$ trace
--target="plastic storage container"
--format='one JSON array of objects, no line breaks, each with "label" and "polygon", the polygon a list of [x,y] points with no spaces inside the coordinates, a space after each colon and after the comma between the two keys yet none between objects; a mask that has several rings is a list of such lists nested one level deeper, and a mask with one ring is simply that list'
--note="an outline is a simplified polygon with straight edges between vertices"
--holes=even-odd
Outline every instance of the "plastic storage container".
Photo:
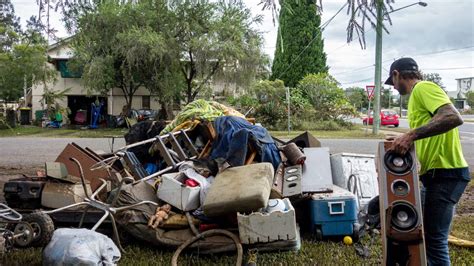
[{"label": "plastic storage container", "polygon": [[357,207],[356,198],[354,194],[344,189],[334,185],[332,193],[323,193],[313,194],[309,202],[310,226],[311,231],[316,234],[316,238],[319,239],[330,236],[346,236],[348,235],[357,238],[355,232],[358,228],[357,217]]},{"label": "plastic storage container", "polygon": [[295,216],[295,211],[288,198],[282,200],[285,206],[285,210],[278,210],[267,213],[268,212],[255,212],[248,215],[237,213],[239,235],[242,243],[246,244],[263,243],[284,240],[296,241],[298,236],[298,231]]},{"label": "plastic storage container", "polygon": [[379,194],[377,176],[375,165],[375,156],[366,154],[344,153],[340,153],[331,155],[331,164],[333,180],[334,184],[352,192],[357,196],[360,210],[365,209],[371,199]]},{"label": "plastic storage container", "polygon": [[158,189],[157,193],[157,197],[162,200],[183,211],[188,211],[197,209],[200,205],[200,187],[191,187],[185,186],[184,182],[187,178],[184,174],[178,173],[171,173],[162,175],[162,181]]}]

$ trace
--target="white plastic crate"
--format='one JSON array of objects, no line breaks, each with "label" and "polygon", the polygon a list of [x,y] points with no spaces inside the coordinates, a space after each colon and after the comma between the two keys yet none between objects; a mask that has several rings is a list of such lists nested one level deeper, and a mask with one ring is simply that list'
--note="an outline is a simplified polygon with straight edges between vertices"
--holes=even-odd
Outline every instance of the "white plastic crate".
[{"label": "white plastic crate", "polygon": [[285,198],[283,201],[286,207],[286,211],[274,211],[270,213],[258,212],[254,212],[248,215],[237,213],[239,234],[242,243],[245,244],[264,243],[282,240],[297,240],[298,232],[295,215],[295,211],[289,199]]}]

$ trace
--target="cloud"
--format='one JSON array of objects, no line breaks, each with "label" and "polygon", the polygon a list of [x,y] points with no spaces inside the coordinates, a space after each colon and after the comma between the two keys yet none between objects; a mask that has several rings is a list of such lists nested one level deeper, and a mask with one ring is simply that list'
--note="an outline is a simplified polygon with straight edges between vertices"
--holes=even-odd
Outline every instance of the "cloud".
[{"label": "cloud", "polygon": [[[474,1],[456,0],[447,1],[443,0],[424,0],[428,3],[428,7],[414,6],[391,13],[393,25],[387,27],[391,34],[383,34],[383,59],[382,81],[388,74],[387,70],[393,60],[403,56],[411,56],[418,62],[421,70],[439,73],[448,90],[454,90],[456,86],[455,78],[474,76],[474,69],[446,69],[456,67],[474,67],[474,48],[426,55],[431,52],[460,48],[474,45]],[[345,8],[329,25],[323,33],[327,58],[327,63],[330,68],[330,73],[345,87],[373,84],[375,55],[375,32],[370,26],[366,27],[366,38],[367,48],[363,51],[356,40],[350,44],[346,44],[347,35],[346,30],[348,19]],[[272,21],[272,15],[269,10],[261,11],[262,7],[257,0],[244,0],[245,4],[250,7],[254,15],[264,15],[264,22],[257,27],[263,32],[265,41],[264,47],[266,53],[273,59],[276,42],[278,24],[274,25]],[[16,12],[21,18],[23,23],[32,15],[37,15],[38,7],[30,1],[24,0],[12,0]],[[323,0],[323,7],[322,22],[326,21],[334,15],[345,2],[341,0]],[[57,35],[64,38],[67,34],[60,20],[61,14],[52,12],[51,24],[59,31]],[[417,2],[414,0],[396,0],[393,8],[398,8]]]}]

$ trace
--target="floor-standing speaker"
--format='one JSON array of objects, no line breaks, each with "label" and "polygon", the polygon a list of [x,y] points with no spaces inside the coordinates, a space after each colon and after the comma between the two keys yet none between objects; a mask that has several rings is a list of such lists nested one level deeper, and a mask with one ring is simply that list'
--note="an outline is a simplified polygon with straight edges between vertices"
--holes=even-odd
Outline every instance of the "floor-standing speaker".
[{"label": "floor-standing speaker", "polygon": [[379,143],[377,163],[377,169],[379,182],[381,227],[383,250],[383,265],[426,265],[426,256],[423,229],[423,222],[422,207],[417,170],[416,154],[413,148],[403,155],[388,150],[393,143],[387,141]]}]

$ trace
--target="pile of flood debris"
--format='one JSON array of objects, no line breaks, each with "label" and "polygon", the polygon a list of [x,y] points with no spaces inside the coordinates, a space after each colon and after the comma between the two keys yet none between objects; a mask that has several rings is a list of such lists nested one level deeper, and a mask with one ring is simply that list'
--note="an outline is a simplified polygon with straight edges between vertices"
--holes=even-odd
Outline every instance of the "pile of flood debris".
[{"label": "pile of flood debris", "polygon": [[[68,144],[55,161],[46,163],[44,175],[24,177],[7,182],[4,191],[8,205],[21,214],[36,212],[48,215],[57,229],[64,226],[89,229],[58,229],[52,234],[41,231],[43,223],[39,222],[25,230],[30,230],[32,239],[42,239],[41,243],[46,246],[43,260],[53,264],[59,261],[75,263],[95,259],[117,264],[122,248],[120,238],[125,232],[137,239],[159,247],[173,247],[177,249],[172,264],[177,263],[178,256],[184,250],[199,250],[200,254],[237,251],[241,262],[243,249],[256,249],[262,251],[300,250],[301,244],[300,230],[306,236],[320,240],[324,238],[350,236],[356,241],[360,232],[359,213],[365,210],[370,199],[378,194],[374,160],[374,156],[353,154],[330,154],[328,147],[322,147],[319,141],[307,132],[287,142],[272,137],[266,129],[240,113],[217,102],[197,100],[184,108],[170,124],[160,121],[144,121],[133,125],[125,136],[126,145],[109,153],[98,153],[91,147],[81,147],[74,143]],[[101,234],[94,231],[100,231],[114,237],[114,242]],[[61,252],[57,249],[67,246]]]}]

